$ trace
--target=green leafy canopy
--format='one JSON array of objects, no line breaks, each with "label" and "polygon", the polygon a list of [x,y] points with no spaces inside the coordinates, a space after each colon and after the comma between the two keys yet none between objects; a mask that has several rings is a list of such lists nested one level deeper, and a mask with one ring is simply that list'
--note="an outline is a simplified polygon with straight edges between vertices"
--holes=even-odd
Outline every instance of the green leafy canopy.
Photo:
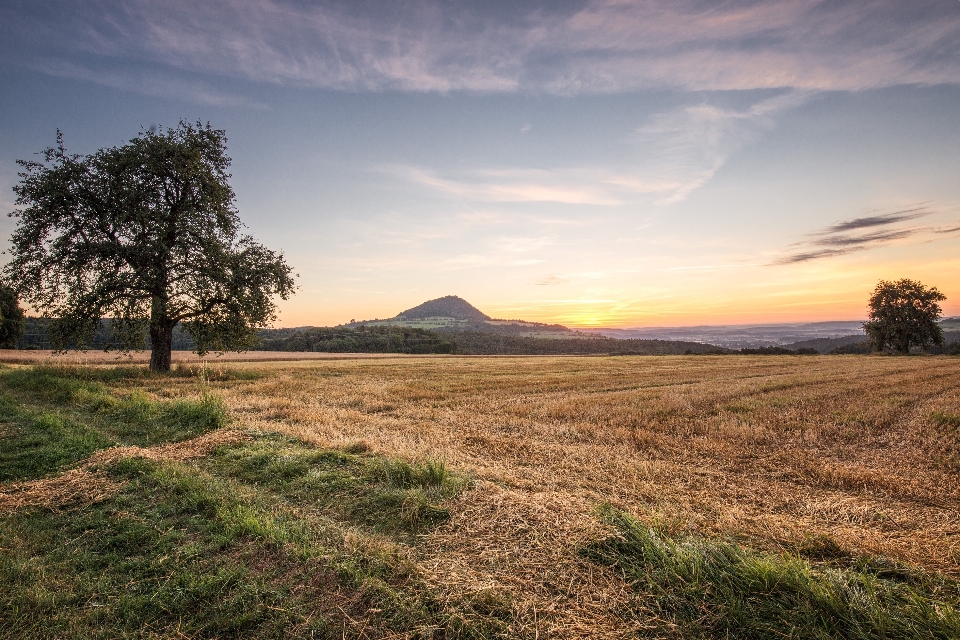
[{"label": "green leafy canopy", "polygon": [[902,279],[896,282],[880,281],[869,301],[870,319],[863,326],[875,350],[880,351],[890,349],[903,354],[907,354],[912,346],[923,347],[931,343],[942,346],[944,339],[943,333],[938,323],[942,312],[938,303],[947,298],[934,287],[927,288],[919,282],[908,279]]},{"label": "green leafy canopy", "polygon": [[9,215],[18,220],[12,239],[12,260],[5,269],[5,277],[34,309],[54,319],[52,332],[57,344],[65,347],[85,344],[102,318],[111,318],[116,339],[125,350],[140,347],[148,329],[153,349],[152,368],[169,369],[169,341],[173,327],[180,321],[196,342],[198,352],[246,349],[255,342],[257,329],[269,325],[276,317],[273,295],[285,299],[295,290],[292,272],[281,253],[273,252],[240,232],[242,225],[234,205],[224,131],[182,121],[177,128],[144,131],[123,146],[102,149],[91,155],[67,154],[59,130],[56,146],[43,152],[43,162],[21,160],[20,182],[14,188],[20,208]]},{"label": "green leafy canopy", "polygon": [[24,332],[25,326],[25,315],[21,307],[15,291],[6,285],[0,284],[0,348],[14,349],[20,337]]}]

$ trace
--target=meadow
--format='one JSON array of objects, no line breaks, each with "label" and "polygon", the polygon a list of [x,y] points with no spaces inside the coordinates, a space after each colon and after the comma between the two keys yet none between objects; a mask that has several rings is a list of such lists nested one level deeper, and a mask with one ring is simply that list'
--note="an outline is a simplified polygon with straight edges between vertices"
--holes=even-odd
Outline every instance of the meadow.
[{"label": "meadow", "polygon": [[950,638],[960,636],[960,359],[953,357],[807,356],[406,357],[183,363],[169,376],[150,375],[141,365],[96,364],[92,358],[81,364],[7,364],[0,372],[0,628],[1,637],[457,637]]}]

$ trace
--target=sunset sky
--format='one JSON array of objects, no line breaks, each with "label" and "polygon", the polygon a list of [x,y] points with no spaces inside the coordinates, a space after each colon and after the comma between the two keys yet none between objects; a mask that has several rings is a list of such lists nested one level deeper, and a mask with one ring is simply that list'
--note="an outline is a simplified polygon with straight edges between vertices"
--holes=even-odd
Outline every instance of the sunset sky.
[{"label": "sunset sky", "polygon": [[[300,292],[281,306],[281,326],[326,325],[393,315],[428,299],[457,294],[492,316],[587,326],[623,327],[860,319],[877,280],[911,277],[946,293],[945,315],[960,315],[960,0],[755,1],[625,0],[524,2],[236,0],[6,1],[0,5],[0,211],[13,211],[18,158],[27,158],[53,143],[59,127],[69,151],[84,153],[125,142],[146,127],[200,120],[227,131],[238,209],[251,234],[271,248],[283,250],[299,275]],[[14,222],[1,218],[0,236],[7,239]]]}]

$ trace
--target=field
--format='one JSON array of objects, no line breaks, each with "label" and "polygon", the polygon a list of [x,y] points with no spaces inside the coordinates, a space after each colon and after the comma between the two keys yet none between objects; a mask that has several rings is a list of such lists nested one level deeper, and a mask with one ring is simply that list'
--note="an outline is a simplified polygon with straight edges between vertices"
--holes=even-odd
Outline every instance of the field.
[{"label": "field", "polygon": [[0,373],[0,632],[5,637],[594,637],[959,637],[960,625],[960,358],[833,356],[615,357],[402,357],[183,364],[171,376],[155,376],[136,365],[7,365]]}]

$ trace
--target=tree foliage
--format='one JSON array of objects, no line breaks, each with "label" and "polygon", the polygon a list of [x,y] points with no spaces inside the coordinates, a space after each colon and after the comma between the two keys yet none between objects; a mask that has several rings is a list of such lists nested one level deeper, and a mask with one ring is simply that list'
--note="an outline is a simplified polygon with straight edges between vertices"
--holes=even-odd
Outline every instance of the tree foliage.
[{"label": "tree foliage", "polygon": [[291,270],[281,255],[240,234],[241,224],[234,203],[224,131],[180,121],[178,128],[143,132],[122,146],[103,149],[86,156],[66,153],[59,130],[56,146],[43,152],[44,162],[18,160],[23,169],[15,190],[20,208],[11,214],[19,222],[12,238],[12,260],[6,268],[6,277],[35,309],[52,318],[51,337],[61,347],[87,344],[103,318],[109,318],[114,340],[123,350],[140,347],[147,332],[151,343],[151,369],[169,370],[172,333],[178,322],[194,338],[197,352],[242,350],[254,344],[258,330],[275,320],[274,295],[286,299],[295,290]]},{"label": "tree foliage", "polygon": [[880,281],[869,301],[869,321],[864,324],[864,329],[874,349],[878,351],[890,350],[903,354],[909,353],[911,346],[924,347],[930,344],[942,345],[944,341],[943,333],[937,321],[941,318],[941,309],[938,303],[947,298],[934,287],[927,288],[919,282],[908,279],[902,279],[895,282]]},{"label": "tree foliage", "polygon": [[16,291],[0,283],[0,348],[15,348],[25,328],[25,314],[20,306]]},{"label": "tree foliage", "polygon": [[440,334],[419,328],[397,327],[362,326],[357,328],[331,327],[296,329],[276,329],[262,331],[259,348],[266,350],[354,353],[448,354],[456,352],[454,343]]}]

